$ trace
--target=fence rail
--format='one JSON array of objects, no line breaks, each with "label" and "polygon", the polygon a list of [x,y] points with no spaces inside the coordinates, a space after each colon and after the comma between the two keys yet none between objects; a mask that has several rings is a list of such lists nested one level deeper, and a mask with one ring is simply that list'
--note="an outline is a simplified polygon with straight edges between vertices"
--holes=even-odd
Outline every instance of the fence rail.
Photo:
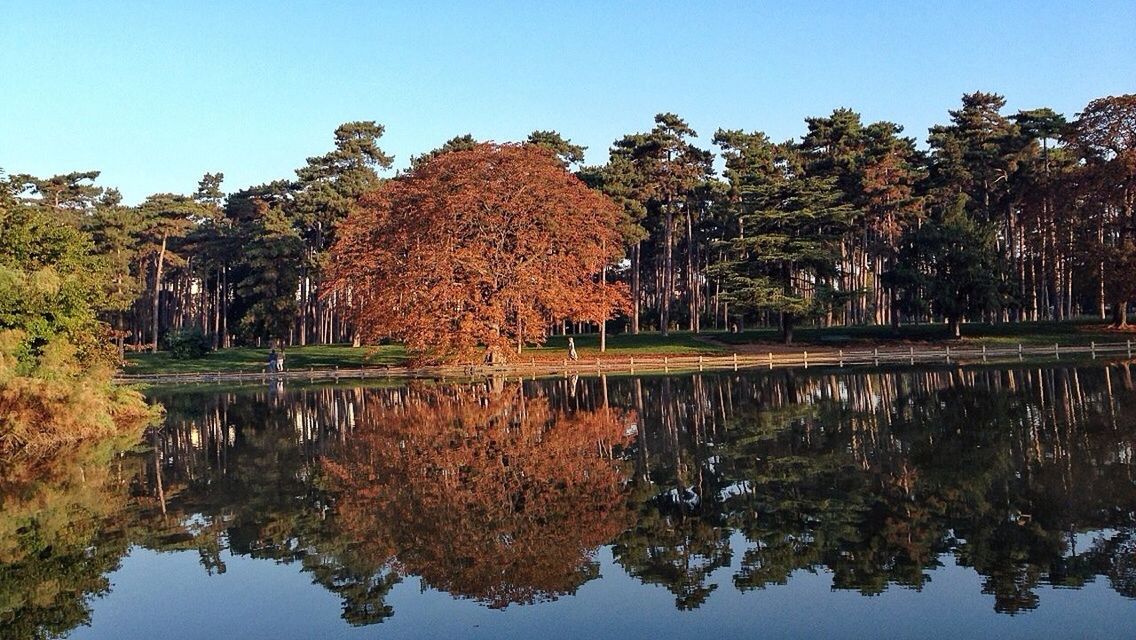
[{"label": "fence rail", "polygon": [[542,376],[566,374],[635,373],[683,371],[832,367],[849,367],[933,364],[969,364],[1046,359],[1051,360],[1077,357],[1106,358],[1132,358],[1133,344],[1129,341],[1082,345],[1033,345],[944,347],[834,350],[755,353],[751,352],[708,356],[601,357],[592,359],[550,361],[546,359],[497,365],[445,365],[422,367],[313,368],[273,373],[263,371],[170,373],[160,374],[118,374],[115,381],[123,384],[140,383],[259,382],[287,380],[334,380],[400,378],[439,378],[490,375],[523,376]]}]

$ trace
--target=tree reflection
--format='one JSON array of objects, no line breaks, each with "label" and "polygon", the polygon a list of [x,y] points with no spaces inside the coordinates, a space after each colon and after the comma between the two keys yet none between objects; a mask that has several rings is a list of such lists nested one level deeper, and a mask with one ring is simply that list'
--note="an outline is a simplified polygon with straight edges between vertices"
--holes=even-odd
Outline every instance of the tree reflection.
[{"label": "tree reflection", "polygon": [[[893,585],[921,589],[947,552],[983,576],[983,592],[993,596],[995,611],[1016,614],[1039,606],[1037,588],[1042,585],[1078,586],[1101,574],[1122,594],[1125,575],[1131,575],[1135,496],[1130,455],[1136,440],[1136,425],[1131,419],[1133,393],[1116,393],[1113,370],[1044,369],[1020,371],[930,371],[895,374],[840,375],[700,376],[656,387],[646,404],[644,433],[634,447],[641,478],[649,479],[648,495],[695,477],[705,498],[696,521],[713,525],[719,541],[735,530],[748,540],[732,582],[743,590],[787,583],[795,571],[827,569],[836,589],[854,589],[871,596]],[[702,586],[711,570],[729,562],[728,545],[690,572],[682,562],[665,572],[659,564],[695,550],[694,540],[674,535],[681,530],[673,518],[660,518],[648,507],[634,530],[616,544],[622,565],[645,582],[669,584],[681,609],[696,606],[714,585]],[[1090,549],[1076,549],[1077,532],[1098,531]],[[640,388],[622,390],[626,402],[638,402]],[[1129,381],[1125,366],[1119,379]]]},{"label": "tree reflection", "polygon": [[1098,579],[1125,597],[1136,598],[1136,398],[1129,364],[1093,368],[949,369],[864,373],[814,371],[469,383],[210,391],[166,390],[157,399],[168,408],[166,421],[145,438],[145,454],[111,458],[110,449],[49,468],[8,469],[0,493],[0,637],[49,637],[90,621],[89,599],[108,590],[107,577],[131,545],[196,554],[205,573],[225,573],[230,554],[293,564],[342,601],[343,620],[356,625],[378,623],[396,613],[386,600],[405,577],[418,576],[425,585],[494,607],[556,599],[598,576],[595,549],[610,543],[615,563],[636,581],[669,589],[679,610],[696,609],[725,589],[752,591],[790,583],[800,571],[828,574],[833,588],[873,595],[894,588],[922,589],[945,562],[975,570],[995,611],[1018,615],[1043,605],[1045,587],[1081,587]]},{"label": "tree reflection", "polygon": [[496,607],[546,600],[574,592],[580,584],[599,575],[592,557],[596,548],[615,537],[628,523],[623,490],[626,473],[610,453],[627,439],[624,412],[607,409],[568,412],[555,409],[546,397],[526,397],[516,384],[495,392],[480,386],[427,389],[398,398],[398,402],[369,405],[352,440],[339,447],[323,463],[329,490],[336,498],[333,524],[356,554],[383,559],[400,574],[416,574],[432,587]]},{"label": "tree reflection", "polygon": [[110,591],[107,575],[117,567],[129,548],[128,480],[135,472],[134,460],[115,455],[132,443],[130,436],[107,439],[35,461],[34,476],[14,464],[6,468],[0,487],[0,638],[24,639],[60,637],[77,626],[91,622],[90,598]]}]

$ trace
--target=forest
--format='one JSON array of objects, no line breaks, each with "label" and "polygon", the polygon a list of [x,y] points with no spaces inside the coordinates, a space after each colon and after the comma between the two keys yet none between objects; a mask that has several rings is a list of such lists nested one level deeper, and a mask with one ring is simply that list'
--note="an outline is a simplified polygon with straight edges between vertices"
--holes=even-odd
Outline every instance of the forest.
[{"label": "forest", "polygon": [[[955,333],[964,321],[1008,322],[1098,317],[1123,327],[1136,284],[1136,95],[1098,98],[1071,117],[1043,108],[1007,113],[1002,95],[969,93],[921,143],[894,122],[866,122],[850,108],[806,119],[800,137],[776,142],[760,131],[722,128],[701,137],[678,115],[665,113],[612,143],[606,164],[584,165],[584,149],[555,131],[535,131],[517,147],[540,147],[583,184],[615,203],[618,248],[603,247],[604,264],[589,263],[588,279],[626,291],[627,301],[612,318],[553,305],[539,317],[502,311],[502,323],[527,324],[517,340],[540,342],[546,335],[604,330],[613,332],[733,330],[777,326],[788,343],[799,326],[948,323]],[[78,295],[119,351],[171,349],[190,341],[212,350],[239,345],[302,345],[360,341],[349,291],[331,285],[331,256],[343,223],[363,198],[386,184],[410,181],[449,153],[476,149],[480,142],[467,133],[411,160],[407,169],[392,173],[394,159],[381,148],[384,125],[360,120],[336,128],[333,149],[305,161],[290,177],[230,190],[221,171],[205,174],[192,192],[154,194],[131,206],[92,169],[46,177],[0,172],[0,238],[3,272],[0,327],[22,330],[34,351],[34,336],[55,331],[77,337],[78,324],[60,325],[52,305],[80,304],[62,292],[37,307],[19,292],[36,283],[24,257],[47,234],[63,237],[64,255],[89,280]],[[589,224],[590,217],[568,207],[558,210],[562,229]]]}]

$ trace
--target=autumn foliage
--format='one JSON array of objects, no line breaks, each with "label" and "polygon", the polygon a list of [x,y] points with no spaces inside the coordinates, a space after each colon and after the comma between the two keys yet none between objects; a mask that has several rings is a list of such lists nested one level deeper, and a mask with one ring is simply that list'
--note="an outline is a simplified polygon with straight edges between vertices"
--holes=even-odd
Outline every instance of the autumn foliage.
[{"label": "autumn foliage", "polygon": [[612,409],[567,412],[556,409],[546,398],[525,398],[515,384],[495,393],[480,386],[413,391],[396,404],[369,404],[352,439],[322,463],[336,505],[334,523],[359,555],[384,562],[399,573],[419,575],[431,587],[497,607],[556,598],[596,575],[592,553],[629,526],[630,516],[624,492],[628,472],[610,454],[612,447],[626,444],[627,413]]},{"label": "autumn foliage", "polygon": [[340,226],[330,262],[331,291],[350,300],[351,318],[363,340],[371,342],[393,337],[424,359],[475,358],[487,346],[502,354],[525,343],[542,343],[549,325],[564,319],[596,322],[609,318],[615,310],[626,306],[625,285],[603,282],[602,267],[620,258],[622,247],[617,225],[621,210],[611,199],[589,188],[569,172],[548,151],[535,145],[486,144],[438,155],[368,195]]}]

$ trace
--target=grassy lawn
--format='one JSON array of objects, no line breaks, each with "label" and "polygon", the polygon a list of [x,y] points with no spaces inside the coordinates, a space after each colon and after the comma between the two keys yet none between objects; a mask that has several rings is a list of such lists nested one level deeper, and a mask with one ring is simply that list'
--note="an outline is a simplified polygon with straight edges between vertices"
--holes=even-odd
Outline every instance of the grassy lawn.
[{"label": "grassy lawn", "polygon": [[[1085,344],[1092,342],[1122,342],[1130,338],[1136,338],[1136,333],[1111,330],[1099,320],[1076,320],[1061,322],[1004,323],[1000,324],[978,323],[962,324],[962,342],[968,343],[994,345],[1047,345],[1057,343],[1064,345]],[[896,329],[886,326],[864,326],[817,328],[800,328],[794,331],[794,345],[839,347],[876,344],[885,345],[889,342],[954,342],[946,324],[929,325],[905,326]],[[735,334],[714,332],[705,335],[726,345],[778,344],[779,340],[777,331],[772,329],[759,329]]]},{"label": "grassy lawn", "polygon": [[[958,343],[952,340],[946,325],[921,325],[898,328],[868,326],[797,329],[793,346],[780,345],[776,329],[751,330],[735,334],[713,331],[697,335],[686,332],[675,332],[665,337],[657,333],[608,335],[606,354],[599,354],[599,335],[573,335],[580,359],[641,357],[671,355],[719,355],[750,350],[797,351],[803,349],[844,348],[860,346],[918,343]],[[968,323],[962,326],[963,343],[992,345],[1084,345],[1089,343],[1122,342],[1130,338],[1136,339],[1136,333],[1109,330],[1105,323],[1089,321],[1001,324]],[[266,366],[269,349],[241,347],[218,351],[196,360],[173,360],[165,352],[129,354],[126,371],[131,374],[174,373],[201,373],[221,371],[262,371]],[[339,367],[394,366],[407,363],[406,351],[399,345],[356,348],[343,344],[293,347],[286,350],[286,368],[290,370]],[[560,360],[567,355],[567,336],[552,336],[543,347],[525,347],[520,360]]]},{"label": "grassy lawn", "polygon": [[[260,371],[266,367],[270,348],[237,347],[215,351],[200,359],[186,360],[172,360],[167,352],[128,354],[125,372],[129,374],[173,373],[200,373],[222,371]],[[399,345],[388,345],[375,348],[354,348],[347,344],[315,345],[288,348],[285,353],[285,368],[291,370],[314,368],[330,368],[336,366],[348,368],[402,364],[406,358],[405,350]]]},{"label": "grassy lawn", "polygon": [[[667,337],[657,333],[625,334],[608,335],[607,340],[607,349],[603,357],[627,357],[657,355],[712,355],[725,353],[726,349],[706,339],[706,336],[697,335],[687,332],[673,332]],[[543,346],[526,348],[522,354],[522,360],[532,355],[538,359],[547,358],[563,358],[567,353],[567,336],[551,336]],[[595,334],[573,335],[578,354],[582,358],[599,356],[599,336]]]}]

